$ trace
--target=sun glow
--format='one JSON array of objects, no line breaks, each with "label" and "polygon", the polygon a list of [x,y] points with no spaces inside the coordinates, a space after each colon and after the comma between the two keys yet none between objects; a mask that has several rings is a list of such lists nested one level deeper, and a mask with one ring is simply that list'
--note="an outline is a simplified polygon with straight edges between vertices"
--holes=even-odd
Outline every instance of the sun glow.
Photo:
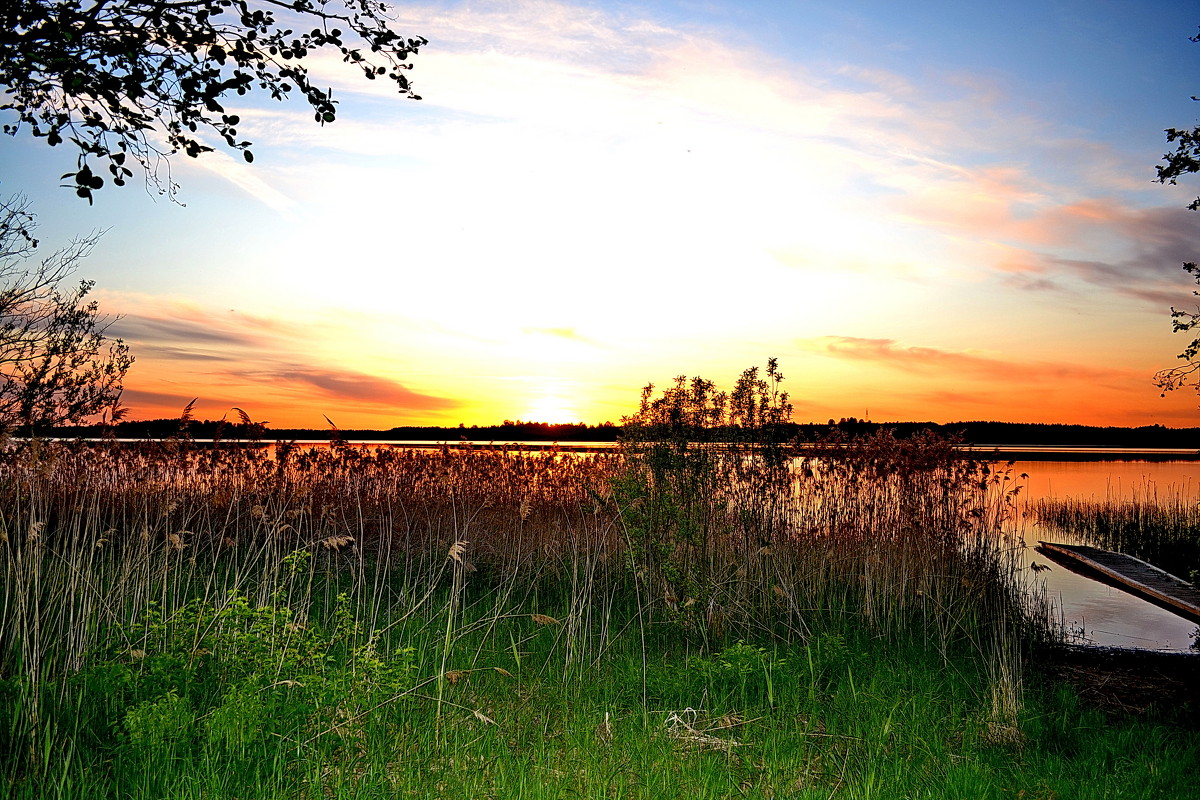
[{"label": "sun glow", "polygon": [[564,396],[550,393],[533,398],[522,418],[535,422],[542,422],[550,424],[562,424],[578,422],[580,416],[573,402]]}]

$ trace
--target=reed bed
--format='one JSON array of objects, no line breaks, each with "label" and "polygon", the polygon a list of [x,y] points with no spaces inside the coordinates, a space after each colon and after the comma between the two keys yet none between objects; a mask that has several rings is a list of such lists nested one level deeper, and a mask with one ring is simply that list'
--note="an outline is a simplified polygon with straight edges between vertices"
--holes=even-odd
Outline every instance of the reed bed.
[{"label": "reed bed", "polygon": [[[424,714],[434,750],[459,740],[444,722],[455,712],[485,726],[496,721],[462,694],[466,682],[555,675],[562,685],[582,686],[609,670],[624,674],[621,713],[649,720],[656,666],[667,653],[691,654],[713,675],[764,690],[773,704],[773,647],[807,648],[808,682],[860,632],[873,647],[909,647],[947,665],[966,654],[983,666],[982,701],[990,742],[1019,741],[1023,647],[1045,632],[1017,576],[1014,539],[1005,532],[1013,498],[1006,469],[965,460],[947,443],[930,437],[901,442],[883,433],[866,440],[832,440],[804,449],[635,443],[615,453],[581,454],[454,446],[430,451],[386,447],[198,446],[184,439],[133,445],[37,442],[8,448],[0,457],[0,696],[8,715],[0,740],[6,781],[30,795],[76,792],[83,781],[97,780],[96,796],[129,791],[130,765],[114,754],[178,761],[231,760],[279,781],[301,764],[355,781],[334,763],[361,763],[372,737],[386,730],[392,759],[413,714]],[[695,721],[676,715],[675,733],[705,742]],[[328,780],[308,774],[305,785],[329,794]]]},{"label": "reed bed", "polygon": [[1031,511],[1038,523],[1074,537],[1083,543],[1132,555],[1195,583],[1200,582],[1200,504],[1177,493],[1163,496],[1156,495],[1126,499],[1086,500],[1071,498],[1047,498],[1038,501]]}]

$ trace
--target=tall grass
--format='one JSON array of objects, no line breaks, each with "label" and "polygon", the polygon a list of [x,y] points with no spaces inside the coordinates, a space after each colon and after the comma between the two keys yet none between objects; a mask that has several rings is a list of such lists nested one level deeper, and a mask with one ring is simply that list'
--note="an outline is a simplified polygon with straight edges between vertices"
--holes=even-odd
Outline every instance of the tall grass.
[{"label": "tall grass", "polygon": [[1156,495],[1100,501],[1069,498],[1045,498],[1038,501],[1032,511],[1039,523],[1078,538],[1085,543],[1106,549],[1124,552],[1149,562],[1171,573],[1196,583],[1200,582],[1200,504],[1179,494]]},{"label": "tall grass", "polygon": [[[211,787],[184,797],[290,781],[319,795],[367,778],[394,786],[424,748],[441,752],[494,736],[495,714],[469,686],[508,685],[518,693],[558,691],[602,679],[623,729],[674,731],[677,739],[723,738],[680,709],[672,723],[655,722],[656,702],[684,702],[669,654],[684,654],[706,680],[692,700],[777,704],[817,701],[824,670],[850,648],[911,650],[947,665],[965,656],[982,665],[980,695],[992,741],[1012,741],[1022,706],[1021,643],[1035,632],[1002,523],[1009,510],[1006,477],[934,438],[830,440],[808,447],[741,436],[747,427],[769,425],[779,401],[768,384],[751,384],[737,423],[709,441],[663,437],[652,419],[618,452],[587,455],[460,446],[431,451],[396,448],[198,446],[184,440],[132,445],[41,442],[11,447],[0,456],[0,742],[2,778],[30,796],[139,793],[161,796],[158,774],[202,771]],[[820,783],[837,786],[837,775],[822,767]],[[804,658],[771,655],[792,647]]]}]

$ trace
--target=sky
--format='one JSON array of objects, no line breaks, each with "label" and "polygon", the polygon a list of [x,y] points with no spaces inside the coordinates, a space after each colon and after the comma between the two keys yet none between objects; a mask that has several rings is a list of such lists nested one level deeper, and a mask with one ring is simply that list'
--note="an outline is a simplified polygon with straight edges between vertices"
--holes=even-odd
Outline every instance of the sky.
[{"label": "sky", "polygon": [[136,357],[123,395],[131,420],[177,416],[194,397],[196,418],[218,419],[235,407],[276,427],[388,428],[401,425],[490,425],[506,419],[600,423],[634,412],[643,386],[697,374],[729,387],[743,369],[777,357],[800,423],[852,416],[883,422],[992,420],[1103,425],[1200,426],[1199,396],[1189,388],[1161,397],[1152,379],[1191,339],[1171,331],[1170,307],[1195,309],[1194,284],[1180,264],[1200,257],[1200,214],[1187,211],[1200,180],[1165,187],[1154,180],[1168,127],[1193,127],[1200,119],[1200,44],[1189,42],[1200,22],[1193,2],[852,2],[484,2],[394,6],[395,30],[429,39],[409,74],[423,100],[403,99],[330,56],[314,58],[309,68],[340,102],[337,122],[319,127],[301,102],[227,102],[256,153],[253,165],[228,152],[171,160],[177,204],[144,189],[138,175],[125,188],[104,187],[91,206],[58,183],[75,156],[23,134],[0,142],[0,193],[25,195],[39,216],[43,253],[97,230],[104,234],[79,271]]}]

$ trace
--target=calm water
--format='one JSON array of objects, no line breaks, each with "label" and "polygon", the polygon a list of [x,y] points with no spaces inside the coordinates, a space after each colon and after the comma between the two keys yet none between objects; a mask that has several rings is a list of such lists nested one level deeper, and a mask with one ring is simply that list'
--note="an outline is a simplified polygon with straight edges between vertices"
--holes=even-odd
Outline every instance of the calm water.
[{"label": "calm water", "polygon": [[[1029,518],[1024,524],[1025,564],[1033,561],[1052,568],[1038,574],[1053,605],[1055,618],[1077,638],[1097,645],[1172,650],[1188,650],[1198,629],[1195,624],[1124,592],[1073,573],[1033,552],[1038,540],[1073,542],[1072,537],[1054,530],[1037,526]],[[1018,461],[1014,472],[1028,474],[1025,484],[1026,503],[1045,497],[1092,499],[1146,499],[1178,497],[1200,502],[1200,461]]]}]

